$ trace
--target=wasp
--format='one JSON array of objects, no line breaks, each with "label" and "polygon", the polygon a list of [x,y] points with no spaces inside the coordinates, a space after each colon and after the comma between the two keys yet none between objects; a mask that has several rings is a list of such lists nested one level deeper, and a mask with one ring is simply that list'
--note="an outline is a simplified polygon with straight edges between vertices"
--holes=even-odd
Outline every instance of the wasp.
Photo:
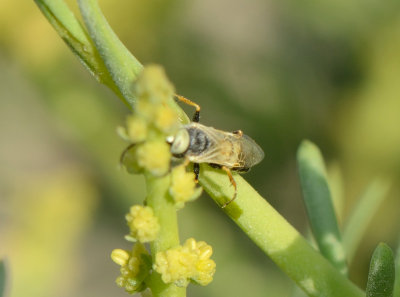
[{"label": "wasp", "polygon": [[226,172],[230,181],[234,188],[234,194],[232,198],[221,207],[223,208],[235,200],[237,193],[237,185],[231,171],[242,173],[249,171],[251,167],[261,162],[264,157],[264,153],[260,146],[252,139],[240,130],[229,132],[224,131],[203,125],[199,123],[200,115],[200,106],[192,101],[180,95],[174,95],[177,99],[196,108],[196,110],[191,123],[184,125],[173,135],[167,137],[167,141],[171,147],[171,154],[176,158],[183,158],[189,162],[192,162],[196,181],[197,182],[200,170],[199,164],[206,163],[215,168],[220,168]]}]

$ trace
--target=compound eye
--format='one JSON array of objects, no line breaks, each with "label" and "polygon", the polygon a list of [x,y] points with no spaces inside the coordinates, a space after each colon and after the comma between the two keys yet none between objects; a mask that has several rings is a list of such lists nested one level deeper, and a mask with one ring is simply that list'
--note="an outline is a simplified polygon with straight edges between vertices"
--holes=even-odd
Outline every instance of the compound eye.
[{"label": "compound eye", "polygon": [[182,154],[187,150],[189,146],[190,138],[188,131],[185,129],[180,129],[175,136],[174,140],[171,147],[171,153],[175,155]]}]

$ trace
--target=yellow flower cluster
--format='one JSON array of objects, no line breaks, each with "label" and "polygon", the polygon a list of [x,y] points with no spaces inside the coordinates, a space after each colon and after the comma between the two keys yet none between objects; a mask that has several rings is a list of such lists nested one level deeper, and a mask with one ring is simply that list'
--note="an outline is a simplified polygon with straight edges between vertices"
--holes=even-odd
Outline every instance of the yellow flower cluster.
[{"label": "yellow flower cluster", "polygon": [[152,207],[136,205],[130,208],[130,212],[126,216],[127,223],[130,229],[130,235],[142,243],[153,241],[157,236],[160,228],[157,217],[155,216]]},{"label": "yellow flower cluster", "polygon": [[182,287],[187,286],[190,280],[194,281],[204,286],[212,281],[216,266],[214,261],[210,259],[212,252],[212,247],[208,245],[203,241],[197,242],[192,238],[191,238],[186,241],[184,245],[173,248],[166,251],[157,253],[153,267],[161,276],[162,280],[166,283],[174,283],[178,286]]},{"label": "yellow flower cluster", "polygon": [[147,258],[150,258],[150,256],[142,244],[136,243],[131,252],[124,250],[120,249],[116,249],[112,251],[111,256],[112,260],[117,264],[121,266],[120,271],[121,275],[116,278],[116,283],[119,287],[123,287],[127,292],[132,293],[139,292],[145,289],[144,279],[149,275],[151,267],[150,261],[143,261]]},{"label": "yellow flower cluster", "polygon": [[202,191],[202,188],[196,188],[195,178],[195,174],[192,172],[187,172],[185,164],[174,167],[171,172],[171,185],[169,189],[169,193],[173,198],[178,208],[182,208],[185,202],[194,200],[199,197]]},{"label": "yellow flower cluster", "polygon": [[145,170],[156,176],[161,176],[166,174],[170,167],[171,156],[169,147],[165,142],[165,137],[169,134],[173,133],[179,128],[180,124],[178,114],[172,107],[175,103],[171,99],[174,94],[174,89],[172,85],[168,80],[162,68],[158,66],[153,65],[144,68],[135,85],[135,92],[137,97],[137,101],[134,107],[134,113],[126,119],[126,128],[119,128],[119,131],[123,138],[136,145],[123,156],[122,162],[127,168],[129,172],[138,173]]},{"label": "yellow flower cluster", "polygon": [[[119,127],[118,132],[122,138],[132,144],[124,152],[121,157],[121,162],[129,172],[150,174],[156,177],[164,176],[171,170],[169,193],[175,203],[175,208],[182,208],[186,202],[196,199],[201,194],[202,188],[196,188],[195,175],[191,172],[187,172],[188,161],[171,169],[171,157],[170,147],[166,141],[167,137],[177,132],[181,126],[180,119],[185,115],[179,114],[174,108],[175,102],[171,99],[174,95],[174,89],[172,85],[167,79],[163,70],[157,66],[147,66],[142,72],[135,84],[135,93],[137,100],[135,104],[133,114],[126,119],[126,128]],[[151,207],[135,205],[130,208],[130,212],[125,216],[130,230],[127,240],[137,242],[131,252],[119,249],[114,250],[111,256],[114,262],[121,266],[120,275],[115,282],[129,293],[139,292],[145,289],[147,280],[151,273],[160,273],[163,281],[167,283],[173,283],[179,286],[187,286],[191,280],[205,286],[211,282],[215,271],[215,262],[211,260],[212,248],[203,241],[197,242],[192,238],[187,240],[184,245],[156,254],[153,261],[142,244],[156,240],[160,229],[159,221]]]}]

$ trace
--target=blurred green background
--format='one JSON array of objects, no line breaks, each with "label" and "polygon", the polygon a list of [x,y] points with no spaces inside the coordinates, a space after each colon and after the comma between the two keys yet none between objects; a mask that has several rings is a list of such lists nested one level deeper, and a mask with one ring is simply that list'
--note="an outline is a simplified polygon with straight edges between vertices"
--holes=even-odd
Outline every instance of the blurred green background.
[{"label": "blurred green background", "polygon": [[[370,256],[378,241],[385,241],[395,249],[399,233],[400,113],[400,1],[361,0],[295,1],[184,0],[104,1],[99,2],[106,17],[122,41],[143,64],[154,63],[162,64],[178,92],[202,105],[202,123],[226,130],[243,129],[265,149],[266,159],[244,177],[304,235],[307,229],[306,215],[302,204],[295,160],[297,146],[303,138],[309,138],[319,146],[331,168],[340,169],[345,200],[344,218],[368,184],[377,177],[383,176],[394,182],[388,197],[377,212],[350,268],[350,276],[361,288],[365,288]],[[146,195],[142,177],[129,175],[118,167],[118,158],[126,144],[115,133],[116,127],[124,123],[128,110],[110,91],[96,82],[72,54],[32,1],[18,2],[0,1],[0,256],[7,256],[11,277],[11,296],[77,296],[128,296],[113,283],[120,272],[109,256],[113,248],[130,248],[123,238],[127,231],[124,215],[132,204],[141,203]],[[217,270],[214,281],[208,287],[190,286],[188,296],[291,296],[293,284],[222,212],[205,194],[179,212],[181,239],[193,237],[213,245]],[[77,13],[76,2],[69,2]]]}]

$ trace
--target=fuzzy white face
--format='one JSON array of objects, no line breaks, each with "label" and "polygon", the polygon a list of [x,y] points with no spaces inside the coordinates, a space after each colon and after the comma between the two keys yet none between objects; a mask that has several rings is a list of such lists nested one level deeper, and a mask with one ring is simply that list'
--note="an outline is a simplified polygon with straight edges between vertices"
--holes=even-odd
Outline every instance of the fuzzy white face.
[{"label": "fuzzy white face", "polygon": [[190,136],[187,130],[183,128],[178,131],[174,137],[168,137],[167,142],[171,143],[171,153],[175,155],[178,155],[183,153],[188,149],[190,142]]}]

